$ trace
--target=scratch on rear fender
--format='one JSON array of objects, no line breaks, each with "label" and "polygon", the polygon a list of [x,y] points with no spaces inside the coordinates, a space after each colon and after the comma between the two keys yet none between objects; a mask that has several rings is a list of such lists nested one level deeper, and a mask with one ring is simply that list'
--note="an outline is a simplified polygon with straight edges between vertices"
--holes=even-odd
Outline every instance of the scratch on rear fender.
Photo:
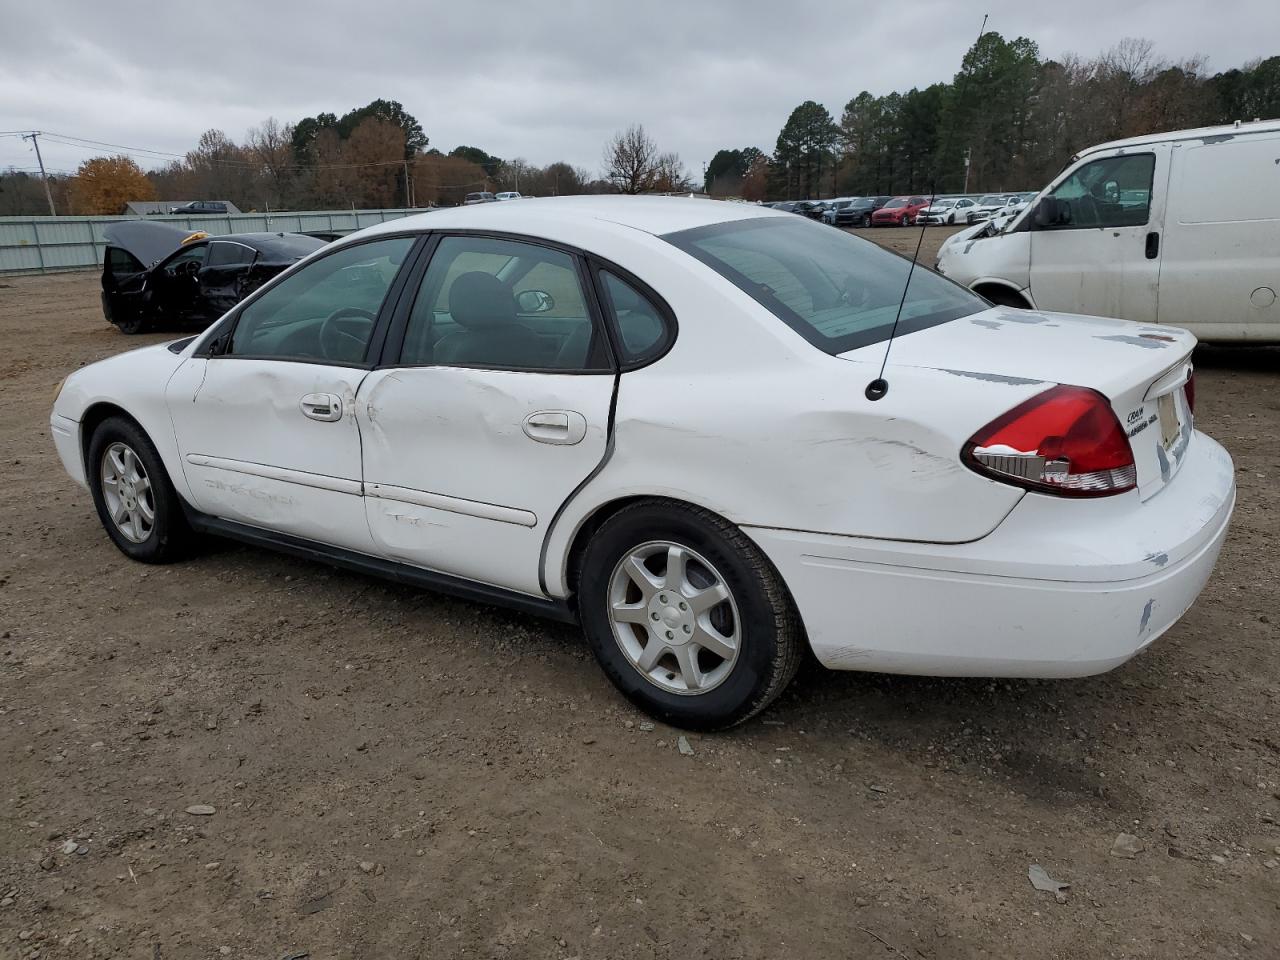
[{"label": "scratch on rear fender", "polygon": [[1138,632],[1139,636],[1146,632],[1149,626],[1155,602],[1154,598],[1148,600],[1144,607],[1141,617],[1140,624]]}]

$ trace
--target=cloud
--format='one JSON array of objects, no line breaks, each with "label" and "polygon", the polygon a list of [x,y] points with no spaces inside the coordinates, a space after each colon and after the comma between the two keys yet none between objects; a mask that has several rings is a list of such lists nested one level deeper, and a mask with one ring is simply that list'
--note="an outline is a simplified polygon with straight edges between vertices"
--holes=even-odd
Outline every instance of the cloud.
[{"label": "cloud", "polygon": [[[813,0],[705,0],[686,2],[438,2],[288,3],[223,1],[155,6],[77,3],[9,4],[0,38],[0,115],[4,129],[32,128],[181,154],[210,126],[238,139],[268,115],[290,122],[322,110],[340,113],[378,97],[399,100],[422,124],[433,145],[445,150],[464,143],[543,165],[558,159],[597,170],[605,138],[630,122],[643,122],[662,148],[676,150],[695,171],[721,147],[757,146],[768,151],[793,106],[814,98],[838,115],[844,103],[864,89],[878,94],[951,79],[978,30],[982,16],[942,0],[904,4],[818,2]],[[1211,14],[1193,0],[1139,0],[1126,6],[1120,23],[1113,0],[1046,5],[991,0],[989,29],[1035,39],[1046,57],[1071,51],[1090,56],[1129,33],[1148,36],[1164,58],[1209,55],[1211,68],[1224,69],[1276,51],[1261,46],[1280,33],[1280,6],[1269,0],[1219,2]],[[93,152],[49,142],[44,158],[51,169],[72,169]],[[0,137],[0,167],[34,165],[29,145],[15,137]]]}]

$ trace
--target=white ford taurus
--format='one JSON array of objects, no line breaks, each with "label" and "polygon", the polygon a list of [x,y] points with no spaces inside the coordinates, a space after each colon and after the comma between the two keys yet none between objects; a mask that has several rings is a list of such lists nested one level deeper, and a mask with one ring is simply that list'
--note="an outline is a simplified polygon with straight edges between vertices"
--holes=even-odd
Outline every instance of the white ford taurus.
[{"label": "white ford taurus", "polygon": [[[925,269],[875,245],[787,213],[712,201],[609,197],[478,205],[385,223],[325,247],[259,290],[199,337],[119,355],[75,372],[62,385],[52,413],[52,433],[67,471],[90,491],[108,535],[129,558],[158,564],[183,555],[197,533],[212,533],[582,624],[599,663],[625,696],[660,718],[688,727],[724,727],[762,710],[790,680],[806,644],[830,668],[942,675],[1065,677],[1100,673],[1126,661],[1171,626],[1195,599],[1213,568],[1234,504],[1233,464],[1218,443],[1193,429],[1192,335],[1170,328],[998,308]],[[882,388],[873,390],[901,307]]]}]

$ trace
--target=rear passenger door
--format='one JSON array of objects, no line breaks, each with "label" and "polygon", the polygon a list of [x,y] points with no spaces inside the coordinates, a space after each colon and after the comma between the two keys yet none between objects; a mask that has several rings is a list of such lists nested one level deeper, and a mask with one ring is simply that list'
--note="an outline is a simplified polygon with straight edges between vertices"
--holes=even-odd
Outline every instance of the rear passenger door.
[{"label": "rear passenger door", "polygon": [[363,471],[369,528],[382,556],[534,595],[541,595],[540,558],[544,537],[561,506],[606,456],[616,371],[595,290],[583,259],[577,253],[530,240],[457,235],[441,237],[427,261],[418,265],[388,338],[389,358],[362,383],[357,406],[363,442]]}]

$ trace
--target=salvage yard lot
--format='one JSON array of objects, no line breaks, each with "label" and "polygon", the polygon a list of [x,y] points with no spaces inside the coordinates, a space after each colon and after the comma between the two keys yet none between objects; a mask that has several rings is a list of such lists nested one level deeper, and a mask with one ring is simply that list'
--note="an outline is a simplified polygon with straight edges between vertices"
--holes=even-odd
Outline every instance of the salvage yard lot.
[{"label": "salvage yard lot", "polygon": [[[649,724],[614,693],[574,629],[241,547],[218,544],[183,565],[148,568],[125,561],[101,530],[88,495],[65,478],[47,433],[53,384],[81,364],[164,337],[125,338],[102,320],[95,274],[0,278],[3,511],[0,560],[0,957],[261,957],[921,957],[926,958],[1280,956],[1280,349],[1202,350],[1197,354],[1198,425],[1225,443],[1238,465],[1238,511],[1216,573],[1195,608],[1145,655],[1104,677],[1056,682],[927,679],[827,673],[811,664],[764,717],[726,734],[688,737],[692,757],[677,750],[678,731]],[[1032,863],[1071,887],[1063,904],[1027,882]],[[910,255],[917,230],[870,231],[869,236]],[[1118,833],[1135,834],[1143,848],[1130,858],[1111,854]],[[928,265],[947,230],[930,230],[920,257]]]}]

